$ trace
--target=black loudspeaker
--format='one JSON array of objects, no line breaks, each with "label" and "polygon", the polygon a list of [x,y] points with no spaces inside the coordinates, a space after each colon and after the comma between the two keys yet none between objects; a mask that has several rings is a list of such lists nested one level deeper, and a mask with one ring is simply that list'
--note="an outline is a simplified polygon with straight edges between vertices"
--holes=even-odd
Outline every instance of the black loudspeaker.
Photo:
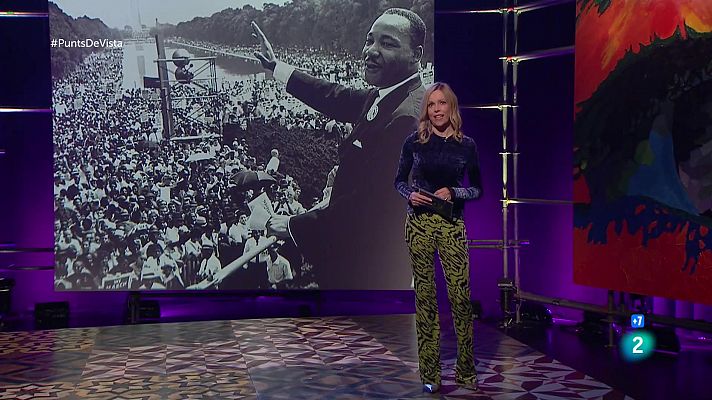
[{"label": "black loudspeaker", "polygon": [[69,318],[69,303],[65,301],[63,302],[57,302],[39,303],[35,304],[34,314],[35,318],[35,326],[40,329],[55,328],[64,328],[68,326]]},{"label": "black loudspeaker", "polygon": [[577,324],[576,331],[582,338],[598,342],[606,342],[608,335],[608,328],[607,315],[604,314],[585,310],[583,313],[583,321]]},{"label": "black loudspeaker", "polygon": [[7,278],[0,278],[0,318],[5,315],[9,313],[11,308],[11,291],[14,286],[14,280]]},{"label": "black loudspeaker", "polygon": [[309,317],[313,316],[312,306],[305,304],[298,306],[298,316],[301,317]]},{"label": "black loudspeaker", "polygon": [[158,300],[143,300],[139,302],[139,319],[160,319],[160,306]]},{"label": "black loudspeaker", "polygon": [[550,311],[547,307],[542,304],[530,301],[526,301],[521,304],[520,308],[520,312],[521,320],[525,322],[546,325],[551,325],[553,321],[552,316]]},{"label": "black loudspeaker", "polygon": [[471,301],[472,305],[473,319],[476,320],[481,320],[483,311],[481,302],[478,300],[473,300]]},{"label": "black loudspeaker", "polygon": [[679,353],[680,351],[680,342],[674,328],[669,327],[653,326],[645,328],[655,335],[656,343],[655,345],[657,350]]}]

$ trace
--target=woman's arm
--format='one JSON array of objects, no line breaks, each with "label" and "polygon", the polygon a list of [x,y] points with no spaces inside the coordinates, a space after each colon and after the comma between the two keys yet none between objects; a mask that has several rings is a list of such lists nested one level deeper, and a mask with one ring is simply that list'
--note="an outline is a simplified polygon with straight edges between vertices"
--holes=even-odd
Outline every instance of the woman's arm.
[{"label": "woman's arm", "polygon": [[407,199],[412,206],[419,206],[431,204],[432,200],[426,196],[413,189],[408,182],[413,163],[413,139],[416,137],[414,133],[406,139],[402,149],[397,173],[394,184],[400,195]]},{"label": "woman's arm", "polygon": [[476,144],[473,142],[471,151],[468,158],[466,166],[466,171],[469,182],[469,187],[452,187],[450,188],[453,198],[465,200],[478,199],[482,194],[481,177],[480,173],[478,152]]},{"label": "woman's arm", "polygon": [[402,148],[399,161],[397,172],[394,183],[396,189],[402,197],[409,199],[412,192],[414,191],[409,184],[409,176],[412,168],[413,160],[413,153],[410,141],[410,135],[405,141]]}]

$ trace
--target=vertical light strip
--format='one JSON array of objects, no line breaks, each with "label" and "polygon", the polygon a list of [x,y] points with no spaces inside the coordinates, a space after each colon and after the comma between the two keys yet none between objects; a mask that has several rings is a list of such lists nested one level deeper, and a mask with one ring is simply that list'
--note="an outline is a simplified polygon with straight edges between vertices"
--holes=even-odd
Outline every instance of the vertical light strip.
[{"label": "vertical light strip", "polygon": [[[512,104],[515,106],[512,110],[512,149],[513,177],[512,181],[514,198],[519,198],[518,187],[518,160],[519,156],[518,145],[518,115],[517,111],[518,99],[518,60],[514,58],[512,64]],[[515,245],[513,249],[514,263],[514,286],[516,291],[520,286],[520,249],[519,242],[520,238],[519,231],[519,207],[513,207],[513,240]],[[514,51],[512,56],[516,57],[518,54],[518,31],[519,13],[515,12],[513,16],[513,29]],[[517,302],[515,308],[515,323],[519,324],[521,321],[521,302]],[[515,4],[516,8],[518,0],[514,0]]]},{"label": "vertical light strip", "polygon": [[[503,280],[508,279],[508,259],[509,255],[508,240],[508,170],[508,115],[509,111],[506,107],[501,109],[502,115],[502,150],[501,154],[502,158],[502,244]],[[503,324],[505,327],[511,325],[509,302],[509,297],[508,288],[499,288],[502,292],[502,298]],[[509,104],[509,90],[508,63],[506,59],[502,61],[503,74],[502,89],[502,103]],[[503,43],[502,56],[508,57],[508,40],[509,10],[502,13],[503,19],[502,35],[503,39]],[[508,0],[505,5],[510,5]]]}]

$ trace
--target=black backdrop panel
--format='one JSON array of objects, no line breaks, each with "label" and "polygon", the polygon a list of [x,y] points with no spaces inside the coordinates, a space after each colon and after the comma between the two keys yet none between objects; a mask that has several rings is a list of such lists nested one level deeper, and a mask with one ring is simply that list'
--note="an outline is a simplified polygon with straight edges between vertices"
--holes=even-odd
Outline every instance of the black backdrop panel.
[{"label": "black backdrop panel", "polygon": [[49,37],[48,18],[11,18],[5,17],[0,19],[0,53],[3,57],[0,68],[0,107],[37,108],[51,108],[50,86]]},{"label": "black backdrop panel", "polygon": [[3,0],[0,4],[0,11],[28,12],[47,12],[47,0]]},{"label": "black backdrop panel", "polygon": [[437,0],[437,7],[438,13],[457,11],[486,10],[501,8],[503,1],[501,0],[481,0],[473,1],[451,0]]},{"label": "black backdrop panel", "polygon": [[519,52],[520,54],[529,52],[573,45],[572,39],[575,31],[575,4],[572,0],[571,2],[522,13],[520,14],[518,27],[519,33],[518,38]]},{"label": "black backdrop panel", "polygon": [[6,153],[0,156],[0,186],[2,193],[0,200],[0,243],[13,243],[19,248],[53,248],[52,181],[52,156],[51,113],[0,113],[0,149]]},{"label": "black backdrop panel", "polygon": [[[525,190],[520,190],[519,196],[526,198],[557,199],[561,193],[570,193],[571,183],[571,170],[561,167],[572,162],[572,151],[560,151],[572,148],[573,112],[573,54],[559,57],[527,61],[520,64],[518,124],[519,128],[519,178]],[[538,180],[542,175],[550,178],[536,186],[525,184]],[[560,200],[571,200],[567,197]],[[562,192],[563,187],[569,189]]]},{"label": "black backdrop panel", "polygon": [[[501,31],[502,21],[502,16],[498,14],[440,14],[436,23],[438,40],[448,42],[448,46],[435,46],[435,58],[438,63],[436,75],[437,80],[448,82],[457,82],[453,89],[456,91],[460,105],[488,104],[500,102],[502,98],[502,62],[499,58],[503,52],[502,44],[503,40]],[[449,60],[443,63],[439,60]]]}]

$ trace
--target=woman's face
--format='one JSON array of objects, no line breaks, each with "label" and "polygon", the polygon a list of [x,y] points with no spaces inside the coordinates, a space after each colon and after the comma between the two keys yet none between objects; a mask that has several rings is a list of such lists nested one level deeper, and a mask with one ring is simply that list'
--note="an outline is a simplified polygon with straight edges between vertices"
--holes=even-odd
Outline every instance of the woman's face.
[{"label": "woman's face", "polygon": [[443,92],[440,90],[434,90],[429,97],[427,107],[429,120],[434,127],[441,129],[446,128],[450,123],[450,116],[451,114],[450,105],[446,99]]}]

